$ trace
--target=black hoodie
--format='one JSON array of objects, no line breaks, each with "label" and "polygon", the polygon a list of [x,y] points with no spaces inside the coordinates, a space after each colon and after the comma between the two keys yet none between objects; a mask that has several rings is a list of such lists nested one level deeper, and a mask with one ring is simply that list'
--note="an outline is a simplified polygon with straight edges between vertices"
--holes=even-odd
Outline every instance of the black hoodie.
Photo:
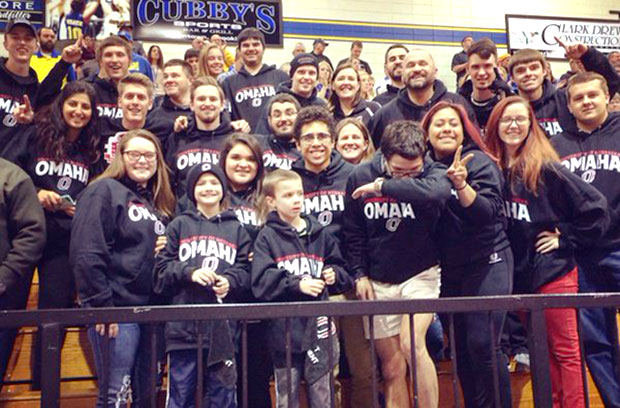
[{"label": "black hoodie", "polygon": [[488,100],[484,101],[474,101],[473,96],[473,81],[469,79],[458,89],[458,93],[466,100],[474,112],[479,125],[483,130],[486,125],[492,111],[496,104],[503,98],[513,95],[512,89],[506,82],[502,80],[497,68],[495,68],[496,77],[489,88],[494,92],[494,96]]},{"label": "black hoodie", "polygon": [[123,117],[122,109],[118,105],[118,100],[119,96],[116,84],[110,80],[101,78],[96,75],[94,75],[83,80],[94,87],[97,101],[97,106],[99,117],[99,128],[102,135],[111,135],[119,128]]},{"label": "black hoodie", "polygon": [[109,178],[98,180],[87,187],[78,198],[76,211],[72,224],[70,250],[70,263],[75,277],[80,303],[83,307],[135,306],[146,305],[152,300],[152,277],[155,257],[154,250],[157,237],[165,233],[163,218],[153,207],[151,194],[149,188],[143,188],[126,177],[120,180]]},{"label": "black hoodie", "polygon": [[384,106],[395,98],[400,90],[400,88],[398,88],[390,84],[386,84],[386,91],[376,96],[372,101],[378,103],[382,106]]},{"label": "black hoodie", "polygon": [[[506,200],[506,212],[509,219],[508,233],[515,259],[515,274],[514,285],[515,293],[533,293],[542,286],[571,271],[575,266],[573,254],[575,250],[583,250],[599,245],[599,241],[608,226],[609,218],[606,201],[602,194],[559,164],[546,165],[542,170],[542,183],[538,186],[537,197],[526,189],[522,180],[507,181],[504,190],[504,196]],[[559,248],[546,254],[536,252],[535,247],[538,234],[544,231],[554,231],[556,227],[561,231]]]},{"label": "black hoodie", "polygon": [[[27,129],[27,133],[22,137],[28,141],[20,158],[21,164],[31,178],[37,190],[50,190],[60,195],[63,199],[76,201],[79,194],[87,187],[90,177],[92,166],[87,156],[80,151],[80,146],[72,142],[65,147],[65,157],[60,160],[56,160],[43,153],[38,143],[36,125],[30,125]],[[68,248],[72,218],[61,210],[51,212],[44,209],[47,225],[48,247]]]},{"label": "black hoodie", "polygon": [[171,183],[178,199],[185,194],[185,181],[188,173],[192,166],[201,163],[205,163],[218,164],[221,150],[226,139],[233,131],[230,121],[226,120],[228,114],[222,113],[220,116],[220,124],[214,131],[205,131],[198,129],[194,114],[190,119],[187,129],[173,134],[168,138],[165,150],[166,154],[166,161],[171,171]]},{"label": "black hoodie", "polygon": [[[543,83],[543,94],[541,98],[531,103],[538,121],[549,137],[555,136],[565,130],[573,132],[577,131],[577,126],[573,116],[569,111],[567,97],[566,88],[558,89],[546,78]],[[587,71],[593,71],[599,73],[606,79],[609,89],[610,95],[614,95],[620,87],[620,78],[605,56],[594,48],[589,46],[587,53],[581,58],[582,63]]]},{"label": "black hoodie", "polygon": [[233,211],[241,224],[245,227],[250,235],[250,238],[254,241],[258,233],[260,225],[257,212],[254,204],[251,202],[253,190],[232,191],[232,188],[228,192],[230,200],[229,210]]},{"label": "black hoodie", "polygon": [[306,169],[303,157],[293,163],[292,170],[298,173],[302,178],[304,193],[304,201],[303,210],[304,214],[311,215],[342,243],[343,214],[345,209],[345,200],[347,181],[355,166],[345,161],[337,151],[333,150],[331,154],[329,166],[317,174]]},{"label": "black hoodie", "polygon": [[[463,145],[462,158],[472,153],[475,157],[468,163],[467,168],[468,173],[467,182],[477,193],[476,198],[470,206],[466,207],[461,206],[455,188],[451,186],[451,195],[439,221],[437,234],[442,265],[453,266],[459,266],[488,257],[495,252],[505,249],[509,244],[506,234],[506,222],[502,192],[504,181],[501,172],[495,163],[473,143],[467,143]],[[448,167],[453,163],[454,154],[437,161]],[[436,160],[432,151],[428,156]],[[443,274],[449,269],[442,269]]]},{"label": "black hoodie", "polygon": [[[195,270],[206,267],[229,280],[230,290],[224,300],[231,301],[245,297],[250,288],[250,263],[248,259],[251,244],[249,235],[241,225],[232,211],[224,211],[214,217],[208,218],[198,211],[194,203],[189,203],[189,209],[171,221],[166,230],[167,244],[156,257],[153,288],[156,293],[172,298],[172,305],[217,304],[219,300],[211,287],[205,287],[192,281],[192,275]],[[234,348],[227,320],[210,320],[200,325],[205,340],[204,347],[209,349],[209,365],[228,359],[232,359],[234,355]],[[196,348],[199,325],[193,321],[167,322],[166,331],[167,351]]]},{"label": "black hoodie", "polygon": [[301,157],[300,153],[293,138],[285,140],[272,134],[268,136],[256,135],[263,149],[263,163],[266,171],[277,169],[291,170],[292,166],[292,163]]},{"label": "black hoodie", "polygon": [[[385,164],[384,156],[378,152],[372,161],[356,166],[349,178],[347,185],[344,221],[344,243],[351,274],[356,279],[366,276],[380,282],[399,284],[433,266],[439,264],[439,249],[436,243],[436,230],[441,212],[450,195],[451,184],[446,176],[446,167],[438,162],[427,162],[421,175],[415,178],[408,177],[390,179]],[[373,181],[380,177],[387,177],[383,183],[381,196],[368,195],[354,200],[350,196],[356,188]],[[398,194],[402,199],[395,199]]]},{"label": "black hoodie", "polygon": [[337,104],[334,109],[333,114],[335,121],[338,122],[343,119],[348,118],[354,118],[360,120],[367,128],[375,114],[381,107],[379,103],[371,101],[361,100],[354,108],[352,112],[347,116],[343,113],[341,109],[340,104]]},{"label": "black hoodie", "polygon": [[561,159],[561,163],[571,172],[578,176],[601,192],[606,198],[609,206],[610,224],[608,231],[597,243],[597,247],[608,250],[617,249],[620,244],[620,185],[619,181],[620,165],[620,113],[615,112],[610,114],[603,124],[591,133],[567,130],[563,133],[554,136],[551,140]]},{"label": "black hoodie", "polygon": [[148,113],[145,127],[157,135],[160,139],[162,146],[166,146],[167,139],[173,132],[175,120],[180,116],[191,116],[192,112],[189,106],[185,107],[178,106],[172,102],[168,95],[165,95],[161,104],[161,105],[153,109]]},{"label": "black hoodie", "polygon": [[22,77],[11,73],[5,66],[7,58],[0,58],[0,157],[4,158],[12,162],[17,162],[17,155],[19,151],[16,147],[14,138],[21,138],[27,126],[18,124],[12,114],[13,109],[24,102],[24,96],[27,95],[33,104],[35,101],[35,97],[38,87],[38,82],[36,72],[30,67],[28,76]]},{"label": "black hoodie", "polygon": [[404,120],[421,121],[430,108],[437,103],[444,100],[460,104],[467,110],[469,118],[476,124],[475,114],[465,99],[461,96],[447,91],[447,87],[440,81],[436,79],[433,85],[434,92],[431,98],[422,106],[415,104],[410,100],[407,87],[399,90],[397,97],[377,111],[370,124],[369,129],[376,147],[380,148],[380,141],[385,130],[390,123],[399,120]]},{"label": "black hoodie", "polygon": [[[316,87],[313,89],[311,95],[307,98],[301,96],[293,92],[292,87],[292,80],[287,78],[287,80],[279,84],[276,89],[276,94],[288,94],[294,97],[299,103],[302,108],[309,106],[327,106],[326,101],[318,96],[318,92]],[[255,134],[266,135],[273,133],[269,124],[268,119],[269,113],[268,108],[269,104],[267,101],[264,105],[259,117],[255,128],[252,128]]]},{"label": "black hoodie", "polygon": [[221,85],[228,103],[232,121],[244,119],[250,124],[252,130],[255,130],[261,113],[268,100],[276,94],[276,87],[282,82],[289,80],[290,78],[285,72],[278,69],[273,65],[263,65],[257,75],[251,75],[243,66],[237,74],[228,77],[223,81]]},{"label": "black hoodie", "polygon": [[[311,216],[303,216],[306,223],[306,233],[302,236],[289,224],[283,221],[275,211],[267,215],[266,224],[260,231],[254,245],[254,258],[252,264],[252,292],[257,299],[269,302],[283,302],[327,300],[328,291],[324,291],[319,297],[315,298],[300,292],[300,282],[304,276],[321,279],[323,269],[330,267],[336,272],[336,283],[328,288],[330,294],[343,293],[352,287],[351,278],[344,268],[345,263],[334,237],[330,234]],[[302,353],[314,347],[317,340],[316,330],[308,337],[308,327],[316,327],[317,318],[291,318],[291,344],[293,353]],[[276,358],[276,366],[281,365],[285,350],[285,319],[269,320],[269,345]]]}]

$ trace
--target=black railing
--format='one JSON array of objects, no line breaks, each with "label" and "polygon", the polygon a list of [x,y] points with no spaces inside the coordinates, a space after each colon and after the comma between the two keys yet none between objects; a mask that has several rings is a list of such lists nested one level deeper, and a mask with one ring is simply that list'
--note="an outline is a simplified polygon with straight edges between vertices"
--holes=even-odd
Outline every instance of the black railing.
[{"label": "black railing", "polygon": [[[449,316],[449,336],[451,345],[454,404],[459,407],[459,399],[455,358],[453,314],[462,312],[523,311],[529,314],[529,340],[533,399],[536,407],[552,407],[552,398],[548,356],[547,334],[544,310],[548,308],[608,308],[616,311],[620,306],[620,294],[613,293],[571,295],[538,295],[475,297],[388,301],[355,301],[337,302],[329,301],[297,303],[226,304],[209,305],[124,307],[115,308],[14,311],[0,311],[0,327],[39,326],[41,331],[42,363],[44,370],[41,381],[41,407],[60,407],[60,368],[61,332],[66,326],[119,323],[161,324],[170,321],[198,321],[229,319],[241,321],[242,388],[243,394],[240,406],[247,407],[247,321],[280,318],[330,316],[329,327],[332,318],[343,316],[370,316],[396,314],[409,315],[411,339],[410,385],[414,406],[417,406],[415,359],[414,315],[421,313],[443,313]],[[376,355],[372,334],[370,338],[374,405],[379,408],[377,378],[375,373]],[[149,383],[152,390],[156,390],[156,353],[152,352]],[[290,394],[291,346],[290,332],[286,332],[288,378],[287,387]],[[197,408],[201,407],[202,375],[197,377]],[[198,360],[199,374],[202,370],[202,339],[199,335]],[[495,403],[498,407],[500,398],[497,375],[494,376]],[[156,407],[157,392],[151,392],[150,406]],[[104,342],[104,359],[108,358],[107,348],[110,339],[106,336]],[[332,398],[334,393],[334,378],[330,373]],[[104,360],[104,382],[109,365]],[[370,332],[373,333],[373,318],[369,320]],[[329,349],[330,364],[333,361],[333,350]],[[153,329],[149,335],[154,339],[156,334]],[[107,384],[100,382],[99,387],[107,388]],[[154,352],[156,346],[154,340],[151,346]],[[500,364],[494,357],[493,364]],[[620,359],[620,352],[615,356]]]}]

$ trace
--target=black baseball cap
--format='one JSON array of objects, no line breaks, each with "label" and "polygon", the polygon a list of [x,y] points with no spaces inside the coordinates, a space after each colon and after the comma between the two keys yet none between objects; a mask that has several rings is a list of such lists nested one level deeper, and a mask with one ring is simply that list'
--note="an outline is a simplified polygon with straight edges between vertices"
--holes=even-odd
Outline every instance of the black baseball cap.
[{"label": "black baseball cap", "polygon": [[323,46],[327,46],[329,45],[325,40],[321,38],[318,38],[314,40],[313,45],[313,46],[320,43],[321,44],[325,45]]},{"label": "black baseball cap", "polygon": [[15,18],[7,23],[5,27],[4,33],[6,34],[11,32],[15,27],[21,26],[25,27],[30,30],[32,34],[36,37],[36,31],[32,24],[28,19],[20,18]]}]

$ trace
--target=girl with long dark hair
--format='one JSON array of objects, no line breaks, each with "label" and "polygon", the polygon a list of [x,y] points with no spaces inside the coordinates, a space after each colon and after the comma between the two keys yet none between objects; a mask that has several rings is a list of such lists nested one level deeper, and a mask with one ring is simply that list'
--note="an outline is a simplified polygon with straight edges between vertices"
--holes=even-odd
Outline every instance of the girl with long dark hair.
[{"label": "girl with long dark hair", "polygon": [[[37,268],[39,280],[38,309],[60,308],[70,308],[74,306],[76,297],[75,284],[69,265],[69,245],[72,220],[78,195],[87,185],[92,174],[94,164],[98,158],[98,143],[96,98],[93,88],[84,82],[69,82],[44,115],[40,115],[36,123],[28,127],[27,133],[20,138],[24,143],[21,147],[20,164],[31,177],[38,192],[38,197],[46,216],[47,242]],[[40,377],[40,337],[36,335],[33,365],[34,388],[38,389]]]}]

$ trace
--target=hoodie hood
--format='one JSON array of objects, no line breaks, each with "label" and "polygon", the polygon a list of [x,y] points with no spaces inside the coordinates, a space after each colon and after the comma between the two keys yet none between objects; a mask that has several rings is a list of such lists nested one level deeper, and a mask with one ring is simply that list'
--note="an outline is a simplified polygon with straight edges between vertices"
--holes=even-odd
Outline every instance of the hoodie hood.
[{"label": "hoodie hood", "polygon": [[246,70],[245,66],[241,66],[243,67],[237,72],[241,75],[247,78],[252,78],[250,77],[258,76],[273,70],[277,69],[275,65],[271,65],[263,64],[261,68],[257,74],[253,75]]},{"label": "hoodie hood", "polygon": [[295,93],[292,89],[292,80],[288,80],[279,84],[276,89],[276,94],[284,93],[289,94],[296,98],[300,104],[302,108],[308,106],[315,104],[318,98],[317,95],[318,93],[316,87],[312,90],[311,95],[307,98],[305,98],[300,95]]},{"label": "hoodie hood", "polygon": [[[294,227],[282,220],[276,211],[272,211],[266,216],[265,224],[277,231],[280,234],[289,238],[296,240],[299,235],[297,231]],[[322,227],[315,218],[302,215],[301,217],[306,223],[306,233],[308,236],[312,236],[318,233]]]},{"label": "hoodie hood", "polygon": [[222,136],[226,136],[232,132],[234,132],[230,121],[229,116],[226,112],[222,111],[220,114],[220,125],[216,129],[212,130],[202,130],[198,128],[196,119],[195,114],[191,115],[185,134],[189,140],[201,139],[208,139],[212,140]]},{"label": "hoodie hood", "polygon": [[[3,56],[0,60],[0,70],[2,71],[2,75],[5,76],[10,77],[14,82],[20,86],[26,86],[37,85],[38,81],[36,73],[32,68],[29,68],[28,75],[24,77],[22,76],[16,75],[8,70],[6,63],[9,59]],[[34,99],[32,102],[34,103]]]}]

